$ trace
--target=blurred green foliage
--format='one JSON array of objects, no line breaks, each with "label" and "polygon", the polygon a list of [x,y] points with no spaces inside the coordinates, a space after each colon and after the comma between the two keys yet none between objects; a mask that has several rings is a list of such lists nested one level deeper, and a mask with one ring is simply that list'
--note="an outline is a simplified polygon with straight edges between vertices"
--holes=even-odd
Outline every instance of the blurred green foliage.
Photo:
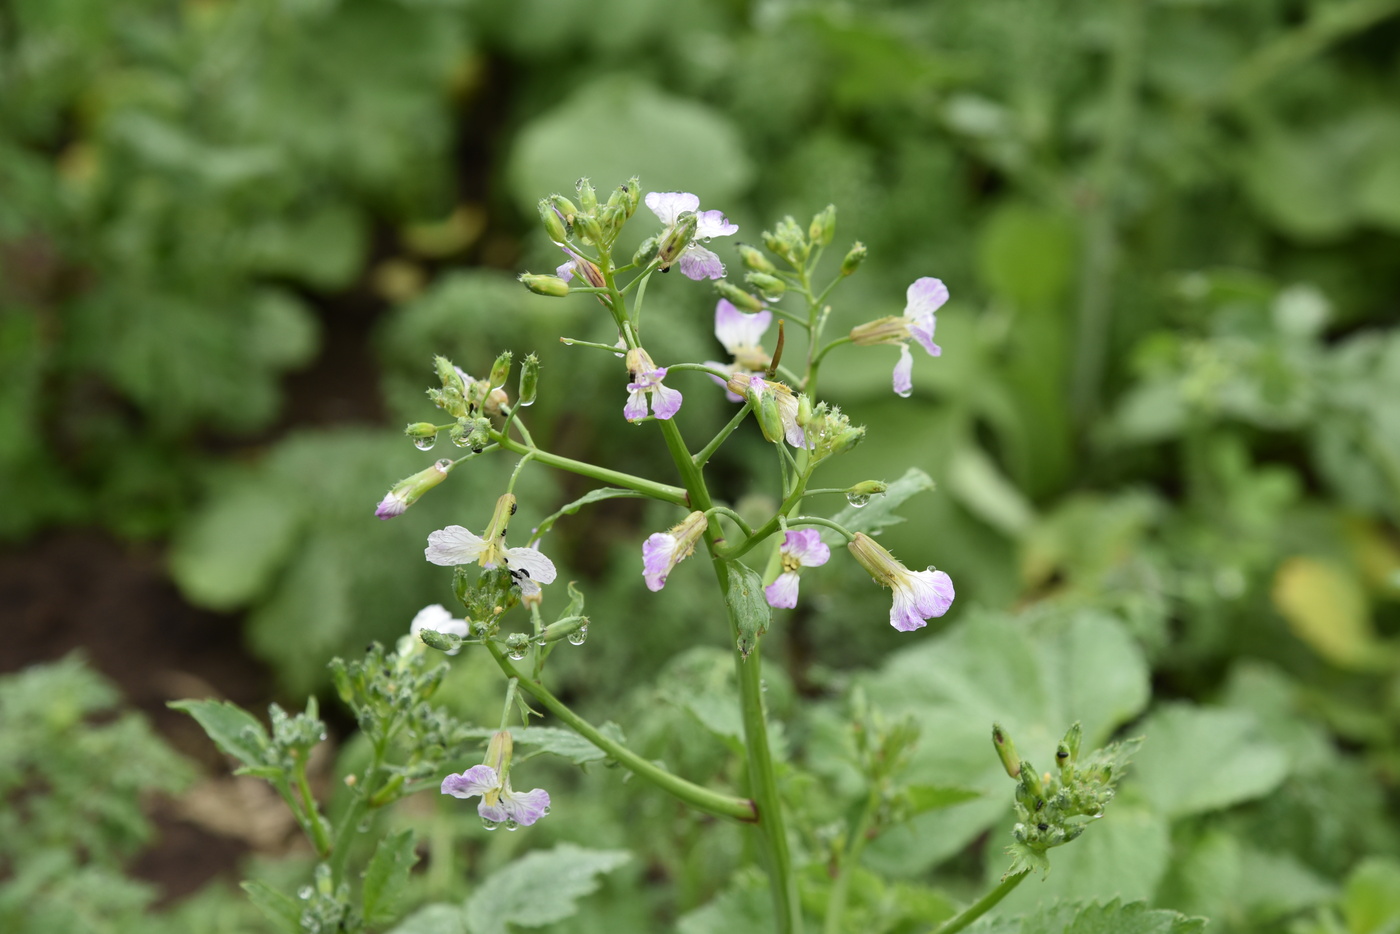
[{"label": "blurred green foliage", "polygon": [[[839,205],[838,246],[859,237],[871,256],[837,296],[832,318],[842,327],[900,310],[908,281],[937,274],[954,294],[940,318],[941,359],[916,362],[914,399],[890,396],[891,350],[838,354],[824,371],[824,393],[873,430],[869,441],[829,469],[831,486],[918,466],[939,488],[911,500],[881,540],[913,566],[935,561],[959,583],[946,630],[909,639],[884,627],[885,597],[846,562],[807,576],[803,606],[768,635],[774,715],[786,724],[792,794],[816,787],[836,815],[862,795],[837,754],[849,683],[925,724],[911,767],[920,783],[959,783],[987,793],[890,831],[868,850],[867,864],[900,880],[865,879],[850,908],[868,930],[904,930],[948,915],[931,873],[959,888],[1005,867],[968,846],[989,828],[1001,840],[1009,808],[984,738],[990,719],[1004,719],[1034,748],[1080,717],[1096,741],[1136,720],[1148,741],[1114,814],[1061,855],[1047,884],[1026,884],[1007,906],[1023,911],[1052,896],[1137,898],[1214,918],[1220,930],[1376,931],[1398,912],[1381,897],[1397,851],[1400,592],[1400,24],[1395,0],[1057,0],[737,2],[394,0],[11,0],[0,13],[0,484],[0,537],[16,541],[61,523],[171,539],[171,574],[194,603],[248,613],[248,642],[295,692],[325,684],[325,659],[401,633],[419,606],[448,598],[448,579],[416,557],[426,532],[450,522],[482,527],[510,465],[475,461],[392,524],[372,521],[374,500],[430,458],[380,426],[303,427],[285,401],[286,376],[326,354],[351,307],[376,306],[371,351],[389,418],[420,421],[434,352],[480,376],[500,349],[541,354],[541,398],[528,414],[538,442],[557,452],[671,479],[641,428],[624,424],[621,364],[555,339],[614,340],[590,301],[530,297],[502,270],[554,268],[560,258],[532,227],[535,199],[589,174],[605,187],[636,172],[649,190],[694,190],[753,238],[778,217]],[[683,566],[660,595],[642,591],[638,542],[677,517],[624,499],[561,521],[544,544],[567,578],[587,580],[593,634],[586,653],[557,653],[555,677],[598,719],[617,718],[635,745],[693,777],[721,776],[733,735],[703,655],[718,633],[709,580]],[[576,932],[683,916],[681,930],[749,929],[767,904],[739,865],[739,835],[727,826],[677,827],[673,810],[602,771],[568,794],[570,835],[637,854],[570,923]],[[712,295],[668,278],[648,294],[673,320],[650,348],[658,360],[709,357]],[[737,436],[715,461],[727,500],[772,496],[745,472],[763,445]],[[526,522],[585,492],[574,480],[527,470],[518,489]],[[684,432],[699,440],[728,419],[727,403],[699,376],[685,386]],[[315,396],[374,380],[360,364],[321,357]],[[662,673],[655,692],[612,692],[614,674],[641,664]],[[674,883],[638,899],[642,866]],[[802,845],[817,854],[828,838],[814,825]]]}]

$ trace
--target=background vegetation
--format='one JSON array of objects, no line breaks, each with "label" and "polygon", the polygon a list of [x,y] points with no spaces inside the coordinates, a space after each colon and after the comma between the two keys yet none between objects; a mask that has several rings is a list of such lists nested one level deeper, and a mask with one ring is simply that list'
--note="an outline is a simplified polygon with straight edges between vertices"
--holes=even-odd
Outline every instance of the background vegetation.
[{"label": "background vegetation", "polygon": [[[437,352],[479,375],[502,348],[542,356],[535,439],[560,453],[648,469],[637,429],[621,420],[622,378],[555,339],[613,340],[597,307],[530,296],[512,276],[558,265],[534,221],[536,199],[588,175],[604,190],[635,172],[648,190],[690,190],[727,213],[748,241],[780,217],[838,204],[838,245],[859,238],[871,252],[833,313],[844,324],[900,312],[907,283],[935,274],[954,295],[938,318],[942,359],[916,362],[912,400],[889,392],[893,352],[839,355],[825,369],[825,394],[872,428],[872,440],[832,467],[831,485],[886,476],[889,463],[918,465],[938,482],[884,538],[912,566],[935,562],[958,582],[958,600],[941,629],[904,637],[885,626],[886,596],[837,562],[803,582],[808,602],[768,638],[774,712],[787,723],[794,793],[822,797],[836,817],[850,790],[839,737],[853,683],[890,716],[911,712],[924,729],[910,772],[987,791],[971,804],[922,816],[871,844],[867,863],[902,882],[863,886],[864,930],[906,930],[920,898],[967,895],[1002,871],[1009,797],[985,733],[999,718],[1034,760],[1079,716],[1095,744],[1120,731],[1148,737],[1118,809],[1006,904],[1008,914],[1057,895],[1137,899],[1214,919],[1214,931],[1374,931],[1398,923],[1400,735],[1400,3],[1383,0],[947,0],[939,3],[374,0],[13,0],[0,10],[0,525],[11,556],[65,527],[156,545],[189,603],[234,615],[285,699],[327,687],[326,659],[401,635],[418,607],[449,598],[448,579],[419,557],[425,533],[450,521],[479,526],[508,465],[476,462],[399,520],[375,523],[371,510],[389,483],[426,463],[398,430],[429,415],[421,394]],[[592,636],[555,667],[571,700],[699,776],[722,767],[731,734],[712,685],[727,665],[703,574],[678,572],[660,595],[642,589],[639,542],[675,518],[621,501],[559,525],[550,555],[588,588]],[[757,905],[753,880],[730,875],[742,837],[728,826],[679,824],[672,806],[600,769],[581,781],[559,772],[556,816],[524,837],[481,839],[472,816],[430,803],[397,819],[458,834],[460,863],[415,876],[415,898],[461,896],[526,842],[587,841],[633,852],[568,930],[716,929]],[[135,789],[184,785],[188,772],[153,750],[109,789],[116,828],[96,842],[36,819],[0,838],[0,920],[43,902],[85,912],[112,930],[141,930],[150,893],[120,877],[121,858],[145,840]],[[94,680],[81,693],[8,680],[0,792],[57,766],[49,755],[116,698]],[[713,296],[670,279],[652,287],[671,319],[656,359],[709,347]],[[213,889],[179,908],[178,930],[255,931],[259,920]],[[485,672],[460,667],[449,685],[464,715],[490,719],[495,689]],[[517,489],[527,521],[583,492],[539,471]],[[696,376],[682,415],[696,438],[728,418],[725,401]],[[730,499],[772,494],[749,487],[746,438],[723,453]],[[642,667],[662,686],[618,694],[618,673]],[[27,678],[93,679],[72,664]],[[71,866],[111,882],[73,888]]]}]

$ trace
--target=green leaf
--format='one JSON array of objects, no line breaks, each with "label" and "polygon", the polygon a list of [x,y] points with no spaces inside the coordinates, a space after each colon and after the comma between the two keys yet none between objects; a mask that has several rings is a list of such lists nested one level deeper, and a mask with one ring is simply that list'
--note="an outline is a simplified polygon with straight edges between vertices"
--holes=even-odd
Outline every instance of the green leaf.
[{"label": "green leaf", "polygon": [[300,920],[301,907],[296,900],[261,881],[249,880],[240,884],[254,905],[271,921],[283,927],[290,932],[301,932]]},{"label": "green leaf", "polygon": [[[532,216],[538,199],[583,175],[591,176],[599,192],[607,192],[633,175],[639,175],[646,191],[688,191],[700,194],[702,209],[735,210],[725,205],[745,188],[753,172],[738,132],[725,116],[693,100],[674,98],[635,78],[610,75],[587,84],[524,127],[508,163],[509,186],[520,208]],[[638,212],[637,226],[650,233],[659,230],[649,212]],[[634,127],[636,132],[598,132],[598,127]],[[578,145],[579,139],[589,140],[585,148]]]},{"label": "green leaf", "polygon": [[[905,521],[903,517],[896,515],[894,511],[908,499],[917,493],[935,488],[934,481],[923,471],[917,468],[909,468],[903,476],[889,485],[885,494],[874,497],[863,507],[848,506],[832,517],[833,521],[853,532],[875,533],[879,530]],[[823,540],[829,545],[844,545],[846,539],[833,530],[823,529]]]},{"label": "green leaf", "polygon": [[234,757],[252,769],[263,766],[265,754],[270,744],[270,739],[264,727],[254,716],[233,703],[210,700],[183,700],[171,702],[166,706],[191,714],[223,753]]},{"label": "green leaf", "polygon": [[396,901],[401,894],[413,865],[419,860],[415,850],[415,836],[412,829],[404,829],[382,838],[365,872],[362,895],[364,918],[370,925],[377,925],[392,920]]},{"label": "green leaf", "polygon": [[[1087,610],[1066,616],[1016,620],[988,612],[970,611],[959,624],[891,656],[884,667],[861,681],[872,703],[888,717],[910,714],[921,724],[923,740],[912,754],[908,773],[931,785],[963,786],[983,794],[957,807],[928,812],[889,830],[867,848],[867,865],[894,876],[915,876],[955,852],[1003,818],[1010,810],[1013,788],[992,746],[991,726],[999,721],[1014,739],[1022,756],[1046,768],[1067,726],[1078,719],[1083,723],[1085,748],[1100,746],[1115,728],[1140,713],[1149,698],[1147,666],[1137,645],[1117,620]],[[1068,849],[1074,849],[1104,828],[1095,825]]]},{"label": "green leaf", "polygon": [[1201,708],[1179,703],[1159,707],[1141,727],[1147,741],[1137,757],[1129,780],[1161,813],[1174,817],[1204,813],[1263,796],[1278,786],[1288,773],[1289,759],[1278,745],[1262,738],[1254,715],[1241,710]]},{"label": "green leaf", "polygon": [[530,927],[536,927],[571,917],[577,910],[576,900],[597,890],[600,874],[612,871],[630,859],[629,852],[617,850],[591,850],[565,843],[550,850],[532,852],[485,879],[463,906],[471,934],[507,934],[507,923]]},{"label": "green leaf", "polygon": [[773,901],[763,878],[755,869],[741,870],[725,890],[706,904],[682,916],[677,923],[677,934],[736,934],[740,932],[753,932],[768,931],[774,928]]},{"label": "green leaf", "polygon": [[907,786],[901,790],[900,797],[910,817],[931,811],[949,807],[979,798],[984,793],[979,790],[950,785],[915,784]]},{"label": "green leaf", "polygon": [[[1173,911],[1149,908],[1145,902],[1137,901],[1124,904],[1116,899],[1105,904],[1062,903],[1048,906],[1022,918],[999,918],[980,929],[987,934],[1197,934],[1205,929],[1206,919],[1190,918]],[[1029,880],[1022,887],[1032,884]]]},{"label": "green leaf", "polygon": [[460,906],[438,903],[422,907],[388,932],[388,934],[468,934],[465,923],[463,910]]},{"label": "green leaf", "polygon": [[771,617],[771,610],[764,595],[761,577],[749,567],[737,561],[726,561],[725,565],[728,579],[725,596],[731,618],[735,621],[739,634],[737,642],[738,649],[744,657],[748,656],[756,646],[760,637],[767,631]]},{"label": "green leaf", "polygon": [[965,507],[992,526],[1010,537],[1018,537],[1028,529],[1035,520],[1034,508],[1022,493],[1005,475],[980,446],[965,446],[955,451],[947,468],[948,489]]},{"label": "green leaf", "polygon": [[540,522],[528,542],[532,545],[537,542],[550,530],[557,520],[567,515],[574,515],[583,507],[590,504],[616,498],[638,498],[644,495],[635,491],[618,488],[605,487],[592,490],[583,496],[567,504]]},{"label": "green leaf", "polygon": [[1400,862],[1391,857],[1370,857],[1360,863],[1347,879],[1342,907],[1348,930],[1354,934],[1370,934],[1384,930],[1392,931],[1400,929]]},{"label": "green leaf", "polygon": [[977,265],[983,280],[992,291],[1024,307],[1044,307],[1057,301],[1068,287],[1074,269],[1077,241],[1074,224],[1065,215],[1023,203],[1009,202],[995,208],[977,232]]},{"label": "green leaf", "polygon": [[[540,751],[560,756],[578,765],[607,758],[607,754],[587,740],[571,730],[552,727],[529,727],[524,729],[512,729],[512,738],[517,745],[537,747]],[[615,722],[607,721],[599,726],[599,733],[619,743],[625,743],[624,732]]]}]

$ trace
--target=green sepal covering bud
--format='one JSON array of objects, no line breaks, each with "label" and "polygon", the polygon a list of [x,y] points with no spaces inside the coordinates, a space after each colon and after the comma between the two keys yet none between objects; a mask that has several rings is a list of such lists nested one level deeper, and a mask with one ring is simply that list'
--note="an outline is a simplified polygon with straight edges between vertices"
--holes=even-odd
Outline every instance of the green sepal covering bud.
[{"label": "green sepal covering bud", "polygon": [[547,234],[556,244],[562,244],[567,241],[568,235],[564,221],[549,199],[542,199],[539,203],[539,211],[542,223]]},{"label": "green sepal covering bud", "polygon": [[518,280],[532,292],[536,294],[552,297],[563,297],[569,295],[570,287],[568,282],[557,276],[526,273],[519,275]]},{"label": "green sepal covering bud", "polygon": [[536,353],[530,353],[523,362],[519,381],[518,406],[527,408],[535,402],[537,394],[540,364]]},{"label": "green sepal covering bud", "polygon": [[679,215],[674,225],[663,237],[658,248],[659,269],[663,272],[669,271],[670,267],[693,240],[698,221],[696,214],[687,210]]},{"label": "green sepal covering bud", "polygon": [[634,254],[631,261],[634,266],[645,267],[655,257],[661,242],[658,237],[652,236],[643,241]]},{"label": "green sepal covering bud", "polygon": [[868,480],[854,484],[845,491],[849,497],[866,497],[885,494],[888,490],[888,484],[882,481]]},{"label": "green sepal covering bud", "polygon": [[431,438],[436,436],[438,429],[434,424],[427,422],[420,422],[407,425],[404,432],[407,437],[414,438]]},{"label": "green sepal covering bud", "polygon": [[834,238],[836,210],[835,204],[831,204],[814,216],[809,228],[809,240],[813,245],[828,246]]},{"label": "green sepal covering bud", "polygon": [[513,354],[509,351],[504,351],[494,360],[489,376],[489,382],[492,389],[502,387],[510,376]]},{"label": "green sepal covering bud", "polygon": [[566,226],[572,228],[579,214],[577,206],[567,198],[559,194],[552,194],[549,199],[551,203],[559,212]]},{"label": "green sepal covering bud", "polygon": [[576,187],[580,200],[580,205],[584,213],[591,213],[595,212],[599,204],[594,187],[591,184],[591,180],[585,176],[576,181]]},{"label": "green sepal covering bud", "polygon": [[801,229],[789,215],[778,223],[774,231],[765,231],[761,234],[765,246],[769,251],[787,260],[794,265],[800,265],[805,262],[809,252],[809,246]]},{"label": "green sepal covering bud", "polygon": [[601,209],[598,215],[600,224],[605,242],[611,242],[616,239],[627,219],[624,206],[609,204]]},{"label": "green sepal covering bud", "polygon": [[518,632],[513,632],[508,635],[505,640],[505,645],[508,653],[512,659],[519,660],[528,649],[531,643],[530,637],[524,633]]},{"label": "green sepal covering bud", "polygon": [[603,244],[607,242],[604,229],[597,216],[591,213],[578,215],[575,221],[576,230],[581,231],[585,241],[594,244]]},{"label": "green sepal covering bud", "polygon": [[992,738],[998,756],[1008,776],[1014,779],[1019,776],[1021,768],[1021,761],[1018,756],[1014,743],[1000,724],[993,724]]},{"label": "green sepal covering bud", "polygon": [[764,306],[762,301],[757,297],[745,291],[726,279],[718,279],[713,282],[715,290],[722,297],[729,301],[739,310],[750,313],[755,313],[763,310]]},{"label": "green sepal covering bud", "polygon": [[796,418],[796,422],[799,427],[805,428],[811,421],[813,417],[813,408],[810,398],[807,394],[803,393],[798,395],[798,405]]},{"label": "green sepal covering bud", "polygon": [[769,301],[776,301],[785,293],[787,286],[783,280],[775,276],[756,272],[748,272],[745,277],[747,282],[755,288]]},{"label": "green sepal covering bud", "polygon": [[744,266],[751,271],[769,274],[775,274],[777,269],[762,251],[748,244],[738,244],[737,248]]},{"label": "green sepal covering bud", "polygon": [[457,634],[440,632],[429,628],[425,628],[419,631],[419,637],[423,643],[434,649],[453,654],[460,649],[464,639]]},{"label": "green sepal covering bud", "polygon": [[772,392],[761,394],[754,407],[755,414],[761,430],[766,440],[776,443],[782,443],[785,439],[785,430],[782,422],[776,397]]},{"label": "green sepal covering bud", "polygon": [[394,485],[377,506],[375,515],[381,519],[389,519],[401,514],[420,499],[426,492],[444,481],[454,464],[450,459],[440,459],[428,468],[400,481]]},{"label": "green sepal covering bud", "polygon": [[633,176],[619,188],[624,192],[626,200],[626,216],[630,219],[637,209],[641,201],[642,195],[639,177]]},{"label": "green sepal covering bud", "polygon": [[1058,744],[1056,754],[1056,761],[1061,773],[1061,780],[1068,782],[1074,773],[1082,738],[1082,726],[1080,722],[1076,721],[1069,730],[1062,741]]},{"label": "green sepal covering bud", "polygon": [[430,389],[426,391],[433,404],[455,417],[463,417],[466,412],[466,403],[463,394],[454,389],[441,390]]},{"label": "green sepal covering bud", "polygon": [[444,390],[454,390],[461,396],[465,396],[466,389],[461,375],[451,361],[441,355],[433,357],[435,369]]},{"label": "green sepal covering bud", "polygon": [[868,251],[864,244],[857,241],[851,248],[841,262],[840,272],[841,276],[849,276],[858,268],[865,259]]},{"label": "green sepal covering bud", "polygon": [[544,628],[536,639],[537,644],[543,645],[564,639],[589,625],[589,617],[576,615],[562,618]]}]

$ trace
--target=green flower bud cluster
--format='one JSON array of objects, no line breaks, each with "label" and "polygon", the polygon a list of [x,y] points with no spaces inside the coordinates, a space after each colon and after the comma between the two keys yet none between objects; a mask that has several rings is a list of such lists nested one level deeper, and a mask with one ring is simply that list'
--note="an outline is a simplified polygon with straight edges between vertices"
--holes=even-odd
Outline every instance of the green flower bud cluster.
[{"label": "green flower bud cluster", "polygon": [[1058,776],[1050,772],[1038,773],[1030,762],[1017,757],[1015,745],[1000,724],[993,727],[993,743],[1008,775],[1018,780],[1013,802],[1017,820],[1012,831],[1015,843],[1010,849],[1019,866],[1032,866],[1048,870],[1047,849],[1067,843],[1081,835],[1091,821],[1102,817],[1126,765],[1141,743],[1140,739],[1111,744],[1080,760],[1082,726],[1075,722],[1058,746],[1056,754]]},{"label": "green flower bud cluster", "polygon": [[814,464],[832,456],[845,453],[853,448],[863,440],[866,432],[865,426],[853,426],[838,406],[820,402],[811,411],[810,417],[805,421],[799,416],[799,424],[804,427],[809,446],[809,456]]},{"label": "green flower bud cluster", "polygon": [[468,566],[459,566],[454,569],[453,587],[455,595],[465,608],[471,623],[474,636],[489,638],[498,630],[501,616],[520,602],[520,589],[507,568],[497,568],[483,571],[475,578]]},{"label": "green flower bud cluster", "polygon": [[550,239],[561,246],[577,237],[582,244],[597,247],[610,248],[626,221],[632,217],[640,203],[641,193],[639,178],[633,177],[614,190],[605,203],[600,202],[590,179],[582,178],[576,183],[577,203],[558,193],[539,201],[539,211],[543,226]]},{"label": "green flower bud cluster", "polygon": [[[789,215],[779,222],[772,231],[764,231],[761,236],[765,247],[772,253],[784,259],[795,268],[805,266],[813,250],[822,248],[830,244],[834,238],[836,211],[835,205],[829,205],[813,217],[806,231]],[[756,273],[771,273],[771,269],[765,270],[746,261],[745,265]]]},{"label": "green flower bud cluster", "polygon": [[763,310],[764,306],[763,301],[755,295],[745,291],[726,279],[713,280],[714,288],[721,297],[727,300],[742,312],[755,313]]}]

